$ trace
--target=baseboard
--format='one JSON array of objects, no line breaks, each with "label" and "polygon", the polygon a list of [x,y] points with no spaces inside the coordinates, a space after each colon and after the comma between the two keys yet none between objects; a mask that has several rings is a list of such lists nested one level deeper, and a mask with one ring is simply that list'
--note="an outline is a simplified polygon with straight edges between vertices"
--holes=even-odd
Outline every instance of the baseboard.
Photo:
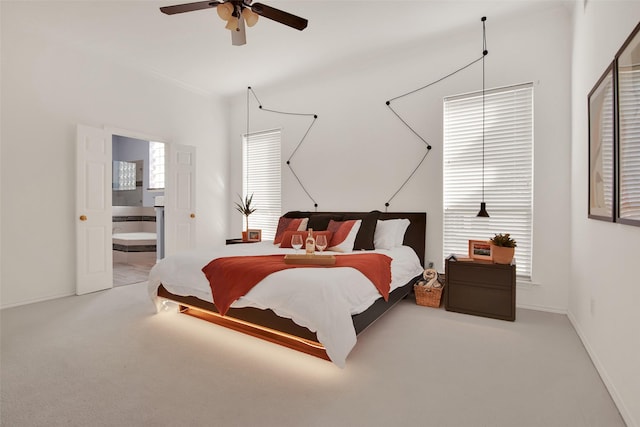
[{"label": "baseboard", "polygon": [[5,304],[0,305],[0,310],[2,310],[17,307],[35,303],[47,301],[67,297],[76,295],[73,293],[69,293],[67,294],[62,294],[35,299],[23,301],[17,303]]},{"label": "baseboard", "polygon": [[533,310],[558,314],[562,314],[566,315],[568,313],[567,312],[566,308],[562,308],[543,306],[528,304],[517,303],[516,306],[518,308]]},{"label": "baseboard", "polygon": [[624,401],[621,397],[603,365],[578,325],[578,323],[569,309],[567,315],[571,324],[578,335],[603,382],[606,388],[613,400],[627,427],[639,427],[626,407]]}]

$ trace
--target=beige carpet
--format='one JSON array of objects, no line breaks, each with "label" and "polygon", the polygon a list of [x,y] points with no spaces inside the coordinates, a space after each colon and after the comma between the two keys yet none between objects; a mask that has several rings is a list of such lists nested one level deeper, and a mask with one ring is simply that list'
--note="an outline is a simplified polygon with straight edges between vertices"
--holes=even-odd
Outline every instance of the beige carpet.
[{"label": "beige carpet", "polygon": [[0,423],[4,426],[454,426],[563,426],[621,426],[625,425],[566,316],[518,309],[516,323],[458,314],[416,305],[407,299],[363,333],[342,370],[330,363],[175,313],[154,313],[143,283],[77,297],[70,297],[1,311],[1,390]]}]

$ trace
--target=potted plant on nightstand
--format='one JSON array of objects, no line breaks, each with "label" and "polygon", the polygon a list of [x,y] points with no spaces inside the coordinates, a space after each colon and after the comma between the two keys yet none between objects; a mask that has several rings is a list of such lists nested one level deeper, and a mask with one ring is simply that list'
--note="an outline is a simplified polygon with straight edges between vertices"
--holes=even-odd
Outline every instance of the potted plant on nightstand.
[{"label": "potted plant on nightstand", "polygon": [[490,238],[492,255],[493,262],[500,264],[511,264],[514,256],[516,244],[515,240],[511,238],[509,233],[504,234],[496,234],[491,240]]},{"label": "potted plant on nightstand", "polygon": [[236,210],[243,214],[245,217],[245,224],[246,226],[245,231],[242,232],[242,241],[248,241],[249,217],[256,209],[251,207],[253,196],[253,192],[250,197],[248,194],[243,201],[242,196],[238,195],[241,203],[235,202]]}]

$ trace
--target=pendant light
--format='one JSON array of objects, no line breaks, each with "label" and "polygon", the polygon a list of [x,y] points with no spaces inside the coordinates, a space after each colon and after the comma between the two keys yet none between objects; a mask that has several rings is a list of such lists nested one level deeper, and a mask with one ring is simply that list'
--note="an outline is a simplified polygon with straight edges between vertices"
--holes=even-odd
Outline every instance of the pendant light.
[{"label": "pendant light", "polygon": [[483,46],[482,69],[482,199],[480,209],[476,217],[484,217],[488,218],[489,215],[486,209],[486,204],[484,200],[484,186],[485,164],[485,56],[489,53],[486,49],[486,38],[485,25],[486,17],[482,17],[481,20],[483,23]]}]

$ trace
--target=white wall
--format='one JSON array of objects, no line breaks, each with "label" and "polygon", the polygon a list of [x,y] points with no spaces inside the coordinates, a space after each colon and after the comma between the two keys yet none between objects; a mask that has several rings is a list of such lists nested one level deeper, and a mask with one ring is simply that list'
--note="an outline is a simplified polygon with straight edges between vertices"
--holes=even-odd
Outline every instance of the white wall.
[{"label": "white wall", "polygon": [[197,146],[197,209],[198,245],[223,244],[227,225],[227,153],[226,115],[219,100],[187,91],[161,79],[118,64],[114,60],[76,51],[52,39],[44,39],[35,34],[26,32],[21,25],[29,17],[21,15],[19,2],[2,4],[2,106],[2,181],[2,272],[1,305],[5,307],[75,293],[75,136],[77,123],[98,127],[114,127],[157,137],[161,140]]},{"label": "white wall", "polygon": [[[406,178],[424,153],[425,145],[407,130],[384,104],[387,100],[427,84],[480,57],[482,53],[482,28],[479,15],[477,22],[469,22],[466,31],[399,46],[393,51],[382,51],[328,65],[313,74],[279,87],[253,87],[265,108],[294,112],[317,113],[319,118],[292,161],[294,168],[319,206],[317,210],[385,210],[385,204]],[[565,312],[567,304],[567,286],[569,275],[570,199],[566,197],[570,189],[570,66],[571,14],[565,7],[550,5],[548,9],[523,16],[487,20],[486,88],[534,81],[535,112],[534,263],[533,285],[518,286],[518,305]],[[428,215],[426,259],[442,267],[442,97],[449,95],[479,90],[482,85],[481,68],[479,64],[435,86],[394,102],[393,106],[433,147],[423,166],[391,203],[389,211],[426,211]],[[251,99],[251,131],[283,127],[283,162],[287,160],[308,127],[309,119],[278,115],[259,110]],[[231,196],[242,192],[240,135],[246,131],[246,93],[233,98],[231,129]],[[314,210],[313,204],[300,187],[288,168],[283,164],[283,210]],[[242,229],[240,214],[231,216],[229,235]]]},{"label": "white wall", "polygon": [[573,96],[572,145],[571,271],[569,307],[569,316],[581,337],[628,426],[640,426],[640,311],[637,306],[640,301],[640,283],[637,264],[640,257],[640,228],[587,219],[588,193],[588,131],[587,96],[618,50],[640,20],[640,2],[624,1],[590,1],[576,9],[572,69]]}]

